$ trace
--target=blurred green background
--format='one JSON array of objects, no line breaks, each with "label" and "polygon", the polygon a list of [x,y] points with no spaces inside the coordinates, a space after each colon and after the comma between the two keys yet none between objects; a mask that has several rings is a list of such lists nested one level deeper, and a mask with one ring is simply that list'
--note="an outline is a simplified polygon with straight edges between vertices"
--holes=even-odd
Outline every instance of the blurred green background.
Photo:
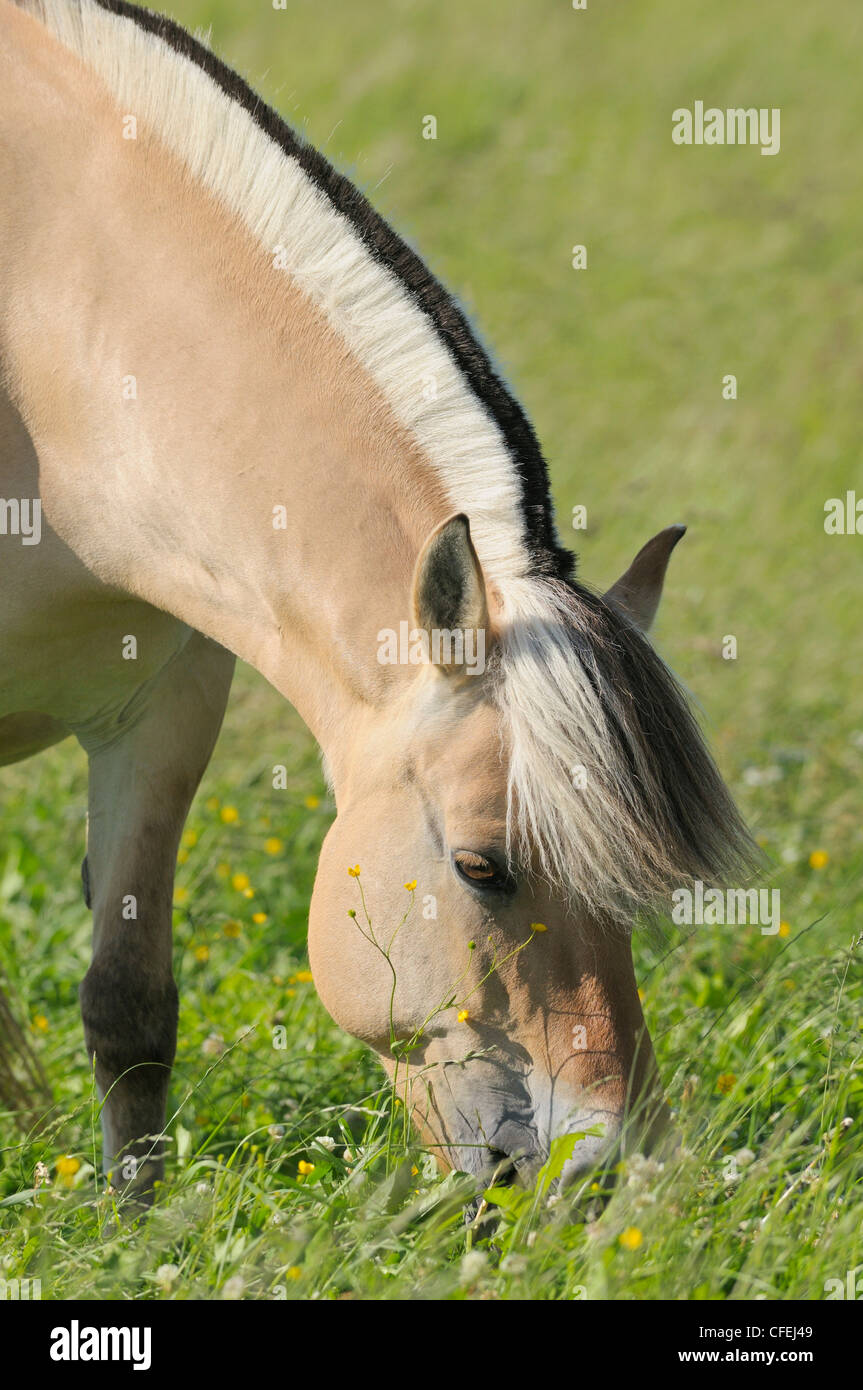
[{"label": "blurred green background", "polygon": [[[368,1230],[381,1228],[313,1137],[379,1084],[376,1063],[329,1022],[304,975],[305,919],[319,845],[332,814],[312,742],[293,711],[248,667],[239,671],[224,733],[195,805],[177,874],[177,967],[183,1003],[174,1101],[180,1110],[173,1194],[133,1247],[119,1234],[106,1257],[104,1221],[93,1187],[90,1091],[75,992],[87,963],[90,923],[77,886],[86,799],[85,758],[71,742],[1,774],[5,858],[0,859],[0,961],[70,1123],[4,1158],[3,1190],[12,1197],[32,1180],[33,1162],[77,1154],[78,1213],[11,1206],[4,1226],[12,1269],[45,1271],[46,1296],[215,1296],[233,1274],[261,1298],[291,1269],[290,1296],[440,1296],[572,1297],[573,1281],[608,1297],[821,1297],[823,1276],[844,1274],[859,1250],[861,987],[859,966],[863,720],[860,667],[863,537],[824,534],[824,501],[863,486],[860,458],[863,317],[862,12],[858,0],[598,3],[407,0],[375,4],[174,0],[170,12],[188,28],[211,28],[213,47],[356,182],[463,302],[533,421],[550,464],[561,535],[579,551],[581,578],[604,589],[655,531],[681,520],[691,529],[673,559],[655,641],[697,699],[722,768],[769,857],[768,882],[782,889],[782,939],[719,930],[636,938],[637,969],[668,1095],[702,1170],[686,1174],[650,1216],[615,1198],[592,1245],[576,1226],[555,1228],[553,1257],[537,1245],[493,1287],[457,1274],[465,1237],[459,1218],[434,1240],[409,1225],[387,1235],[387,1258],[369,1256]],[[781,108],[781,151],[673,144],[671,111],[694,104]],[[201,1216],[195,1182],[219,1162],[236,1175]],[[741,1143],[756,1157],[732,1204],[722,1165]],[[321,1186],[301,1188],[294,1179],[299,1153],[315,1159]],[[286,1021],[291,1055],[271,1052],[267,1030]],[[284,1123],[262,1160],[247,1135]],[[274,750],[290,771],[288,793],[270,788]],[[823,1137],[850,1116],[850,1149]],[[587,245],[588,269],[571,268],[573,245]],[[171,1283],[153,1273],[166,1259],[183,1272]],[[722,378],[737,376],[738,400],[722,399]],[[421,1164],[420,1189],[435,1196],[437,1179]],[[574,506],[587,507],[587,530],[571,530]],[[436,116],[437,140],[421,138],[425,116]],[[722,659],[725,636],[737,637],[737,660]],[[641,1246],[617,1240],[636,1220]],[[774,1204],[783,1214],[754,1238]]]}]

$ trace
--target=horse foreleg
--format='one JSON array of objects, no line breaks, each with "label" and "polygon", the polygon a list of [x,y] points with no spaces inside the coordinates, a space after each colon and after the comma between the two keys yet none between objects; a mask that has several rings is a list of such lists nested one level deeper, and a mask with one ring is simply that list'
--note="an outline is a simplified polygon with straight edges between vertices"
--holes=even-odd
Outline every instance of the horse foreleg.
[{"label": "horse foreleg", "polygon": [[163,1172],[165,1108],[176,1043],[178,998],[172,970],[172,906],[175,862],[180,835],[193,796],[208,761],[223,717],[234,664],[230,653],[195,634],[146,692],[143,710],[119,737],[116,729],[78,735],[89,754],[90,780],[86,885],[94,916],[93,959],[79,991],[85,1034],[100,1097],[105,1166],[116,1189],[147,1197]]}]

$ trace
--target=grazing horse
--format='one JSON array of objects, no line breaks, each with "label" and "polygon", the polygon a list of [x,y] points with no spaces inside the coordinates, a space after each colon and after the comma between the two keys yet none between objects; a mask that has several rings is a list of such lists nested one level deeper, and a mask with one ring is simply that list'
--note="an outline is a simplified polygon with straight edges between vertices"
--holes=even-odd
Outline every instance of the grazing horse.
[{"label": "grazing horse", "polygon": [[[158,1177],[179,1005],[171,965],[172,881],[180,832],[221,725],[236,656],[248,662],[296,707],[320,745],[338,811],[323,845],[310,910],[309,952],[319,996],[336,1022],[375,1049],[392,1076],[410,1051],[410,1104],[419,1132],[447,1164],[481,1175],[503,1160],[531,1175],[556,1136],[577,1134],[564,1178],[577,1174],[618,1141],[625,1116],[640,1111],[649,1132],[660,1112],[656,1068],[636,989],[629,933],[637,913],[666,910],[673,888],[739,871],[751,844],[676,683],[643,634],[657,606],[668,557],[684,528],[661,531],[604,598],[578,582],[555,532],[546,467],[533,431],[451,297],[359,193],[200,42],[170,21],[119,0],[0,0],[0,518],[0,761],[14,762],[73,734],[89,756],[89,819],[83,886],[94,920],[93,956],[79,995],[100,1098],[106,1167],[129,1155],[139,1195]],[[358,867],[370,917],[356,916]],[[416,905],[393,940],[413,880]]]}]

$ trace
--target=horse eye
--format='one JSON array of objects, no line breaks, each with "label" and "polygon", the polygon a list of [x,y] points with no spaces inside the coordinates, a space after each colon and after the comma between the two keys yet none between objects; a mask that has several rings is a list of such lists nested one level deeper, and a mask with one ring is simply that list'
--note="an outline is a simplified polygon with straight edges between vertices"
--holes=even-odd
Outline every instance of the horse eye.
[{"label": "horse eye", "polygon": [[506,874],[499,869],[495,862],[483,855],[475,852],[459,850],[453,852],[453,863],[459,875],[474,886],[482,888],[509,888],[511,884]]}]

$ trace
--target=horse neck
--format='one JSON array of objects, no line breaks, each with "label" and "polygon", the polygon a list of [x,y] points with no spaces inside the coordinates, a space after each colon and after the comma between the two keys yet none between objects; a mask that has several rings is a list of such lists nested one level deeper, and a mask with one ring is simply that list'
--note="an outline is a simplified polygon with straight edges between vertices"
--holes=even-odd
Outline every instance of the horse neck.
[{"label": "horse neck", "polygon": [[[100,580],[165,610],[244,657],[295,704],[324,747],[356,707],[385,701],[399,673],[377,663],[377,632],[406,618],[412,564],[424,538],[449,509],[436,480],[365,371],[299,290],[240,225],[144,132],[124,140],[121,113],[70,55],[31,29],[20,40],[0,118],[7,147],[18,150],[14,206],[4,212],[5,245],[17,248],[2,270],[0,343],[18,405],[39,454],[44,518]],[[41,111],[27,91],[45,78],[48,59],[55,98]]]}]

